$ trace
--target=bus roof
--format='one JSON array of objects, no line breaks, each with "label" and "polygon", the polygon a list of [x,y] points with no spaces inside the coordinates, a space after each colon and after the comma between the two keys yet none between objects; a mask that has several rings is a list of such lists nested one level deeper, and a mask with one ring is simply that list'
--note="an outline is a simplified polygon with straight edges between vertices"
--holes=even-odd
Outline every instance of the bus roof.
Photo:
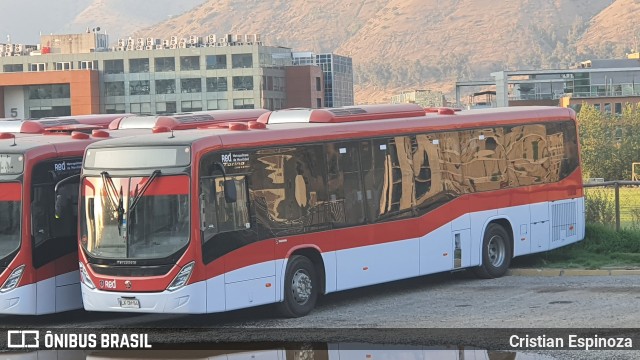
[{"label": "bus roof", "polygon": [[75,116],[53,117],[45,118],[34,120],[26,120],[10,119],[0,120],[0,132],[6,132],[32,134],[42,133],[47,130],[53,128],[59,128],[69,126],[93,126],[106,128],[112,121],[132,114],[95,114],[93,115],[83,115]]},{"label": "bus roof", "polygon": [[450,115],[442,115],[438,113],[428,113],[423,116],[392,119],[331,123],[301,123],[291,122],[280,124],[268,124],[265,129],[251,129],[253,126],[244,126],[235,131],[228,128],[185,130],[170,135],[164,134],[154,134],[140,135],[133,138],[125,137],[104,141],[90,146],[93,148],[102,147],[118,147],[148,145],[179,145],[192,144],[200,149],[222,144],[229,148],[271,146],[281,144],[290,144],[304,142],[320,142],[340,139],[381,137],[390,134],[433,131],[442,131],[469,128],[477,128],[520,123],[532,123],[566,119],[575,119],[575,113],[572,109],[557,107],[506,107],[504,108],[478,109],[457,111]]},{"label": "bus roof", "polygon": [[155,116],[128,116],[115,120],[109,125],[109,129],[113,130],[118,129],[147,129],[165,127],[169,130],[178,130],[189,129],[223,123],[224,122],[244,122],[253,121],[263,114],[270,112],[264,109],[236,109],[234,110],[219,110]]},{"label": "bus roof", "polygon": [[93,129],[92,133],[88,133],[76,131],[59,133],[53,132],[48,132],[41,134],[22,134],[0,133],[0,153],[26,153],[35,149],[53,146],[59,151],[84,151],[88,144],[104,139],[138,135],[139,134],[149,134],[150,130],[138,130],[116,131],[97,130]]}]

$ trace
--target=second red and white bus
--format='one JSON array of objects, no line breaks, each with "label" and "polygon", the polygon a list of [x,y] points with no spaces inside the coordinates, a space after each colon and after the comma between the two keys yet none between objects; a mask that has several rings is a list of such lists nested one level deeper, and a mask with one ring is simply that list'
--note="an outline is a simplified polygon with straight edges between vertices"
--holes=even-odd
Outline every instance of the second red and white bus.
[{"label": "second red and white bus", "polygon": [[505,273],[513,257],[544,251],[579,241],[584,237],[584,207],[575,114],[572,110],[554,107],[524,107],[462,111],[443,109],[428,113],[413,104],[323,109],[300,109],[277,111],[262,115],[258,123],[230,124],[228,129],[186,130],[171,136],[160,134],[110,140],[90,145],[86,153],[82,170],[80,224],[80,261],[84,307],[88,310],[181,313],[212,313],[276,302],[286,316],[302,316],[313,309],[318,295],[406,278],[471,267],[481,278],[499,277]]},{"label": "second red and white bus", "polygon": [[[156,132],[170,134],[171,130],[213,125],[230,121],[244,121],[255,120],[267,110],[243,110],[202,112],[169,116],[130,116],[94,115],[76,118],[72,121],[66,118],[25,121],[10,121],[6,124],[0,122],[0,129],[12,130],[16,133],[0,132],[0,314],[33,315],[45,314],[82,308],[78,269],[77,220],[79,177],[84,149],[91,143],[115,137],[133,136],[137,134]],[[112,119],[110,130],[97,129],[108,127]]]}]

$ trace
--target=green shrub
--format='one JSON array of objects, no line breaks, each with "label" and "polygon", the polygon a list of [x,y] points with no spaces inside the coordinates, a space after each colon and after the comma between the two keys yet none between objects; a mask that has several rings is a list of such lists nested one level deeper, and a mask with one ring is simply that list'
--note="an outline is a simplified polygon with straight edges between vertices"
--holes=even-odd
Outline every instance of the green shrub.
[{"label": "green shrub", "polygon": [[615,223],[615,208],[614,199],[610,197],[610,192],[600,189],[590,189],[585,192],[585,215],[587,223],[596,223],[611,226]]}]

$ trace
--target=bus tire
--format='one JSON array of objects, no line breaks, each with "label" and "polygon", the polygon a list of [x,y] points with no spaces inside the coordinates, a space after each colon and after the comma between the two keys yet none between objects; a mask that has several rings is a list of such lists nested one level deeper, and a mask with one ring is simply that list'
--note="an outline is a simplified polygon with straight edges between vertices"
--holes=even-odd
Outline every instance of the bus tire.
[{"label": "bus tire", "polygon": [[284,287],[284,301],[278,304],[280,313],[286,317],[299,317],[307,315],[314,307],[318,296],[319,284],[313,263],[307,257],[299,255],[294,255],[289,260],[287,264]]},{"label": "bus tire", "polygon": [[511,259],[511,239],[504,227],[496,223],[490,223],[487,228],[483,237],[482,254],[482,261],[480,266],[474,269],[475,275],[481,278],[488,279],[500,277],[504,275],[509,267]]}]

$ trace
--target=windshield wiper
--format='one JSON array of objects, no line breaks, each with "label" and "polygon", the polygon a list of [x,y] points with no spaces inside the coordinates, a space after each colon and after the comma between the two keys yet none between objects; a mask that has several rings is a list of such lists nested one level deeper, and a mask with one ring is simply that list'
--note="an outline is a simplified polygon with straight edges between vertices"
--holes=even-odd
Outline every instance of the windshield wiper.
[{"label": "windshield wiper", "polygon": [[129,212],[130,214],[134,211],[137,204],[144,194],[150,185],[155,179],[156,178],[161,175],[161,171],[159,170],[154,170],[153,172],[141,189],[138,192],[138,185],[136,185],[135,193],[133,198],[129,206]]},{"label": "windshield wiper", "polygon": [[120,233],[121,229],[123,223],[125,210],[123,204],[123,189],[121,185],[119,197],[117,190],[113,181],[108,172],[105,171],[101,173],[102,179],[106,186],[107,197],[108,197],[113,208],[117,215],[118,227]]}]

